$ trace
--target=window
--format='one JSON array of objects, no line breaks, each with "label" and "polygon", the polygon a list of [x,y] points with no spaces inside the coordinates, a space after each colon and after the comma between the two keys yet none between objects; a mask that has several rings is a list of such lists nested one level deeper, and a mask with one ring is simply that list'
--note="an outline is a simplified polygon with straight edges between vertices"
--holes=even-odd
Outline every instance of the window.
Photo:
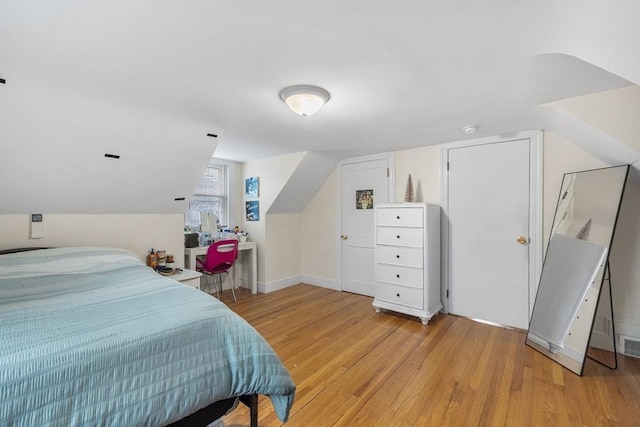
[{"label": "window", "polygon": [[206,212],[214,213],[218,218],[221,226],[226,226],[229,222],[229,167],[225,164],[212,160],[197,184],[195,191],[185,214],[185,226],[189,227],[193,230],[200,231],[201,219],[201,213]]}]

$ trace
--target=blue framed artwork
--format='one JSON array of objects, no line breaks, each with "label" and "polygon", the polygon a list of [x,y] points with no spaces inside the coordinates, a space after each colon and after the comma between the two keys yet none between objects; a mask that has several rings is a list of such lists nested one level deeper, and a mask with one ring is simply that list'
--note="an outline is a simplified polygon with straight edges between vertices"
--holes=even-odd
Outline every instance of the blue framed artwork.
[{"label": "blue framed artwork", "polygon": [[246,220],[249,221],[259,221],[260,217],[259,210],[259,201],[247,201],[246,204]]},{"label": "blue framed artwork", "polygon": [[257,198],[259,195],[259,177],[250,177],[246,179],[245,180],[245,194],[247,198]]}]

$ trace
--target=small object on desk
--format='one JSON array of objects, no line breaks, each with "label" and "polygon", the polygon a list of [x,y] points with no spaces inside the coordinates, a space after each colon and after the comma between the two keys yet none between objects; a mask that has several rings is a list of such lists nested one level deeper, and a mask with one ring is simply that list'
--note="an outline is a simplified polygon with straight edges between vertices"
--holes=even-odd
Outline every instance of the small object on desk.
[{"label": "small object on desk", "polygon": [[174,274],[176,271],[172,268],[167,267],[163,266],[158,266],[156,269],[157,272],[162,275],[167,276]]},{"label": "small object on desk", "polygon": [[165,265],[166,251],[164,250],[159,250],[157,251],[156,252],[159,266],[160,265]]},{"label": "small object on desk", "polygon": [[199,245],[199,238],[198,233],[190,233],[184,235],[185,243],[185,248],[191,248],[198,247]]},{"label": "small object on desk", "polygon": [[165,266],[170,268],[174,268],[175,264],[174,263],[174,255],[167,252],[165,262]]},{"label": "small object on desk", "polygon": [[156,253],[155,253],[153,247],[147,257],[147,265],[152,268],[155,269],[158,265],[158,258]]}]

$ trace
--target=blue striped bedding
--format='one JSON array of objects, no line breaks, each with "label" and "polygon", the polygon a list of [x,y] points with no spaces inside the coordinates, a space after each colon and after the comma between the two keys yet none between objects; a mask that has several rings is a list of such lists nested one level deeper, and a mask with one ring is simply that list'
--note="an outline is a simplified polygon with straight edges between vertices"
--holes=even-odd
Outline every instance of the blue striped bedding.
[{"label": "blue striped bedding", "polygon": [[195,289],[159,275],[141,263],[136,256],[122,249],[100,248],[58,248],[0,256],[0,426],[76,426],[93,425],[116,426],[161,426],[178,420],[216,401],[240,395],[261,394],[270,396],[277,416],[285,422],[294,399],[295,386],[288,372],[270,346],[251,326],[216,299]]}]

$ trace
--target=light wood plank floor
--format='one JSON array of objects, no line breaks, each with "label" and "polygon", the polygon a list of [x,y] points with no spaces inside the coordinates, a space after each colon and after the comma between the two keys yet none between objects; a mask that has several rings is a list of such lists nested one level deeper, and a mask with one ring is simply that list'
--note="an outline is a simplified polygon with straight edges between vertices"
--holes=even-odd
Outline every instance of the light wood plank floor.
[{"label": "light wood plank floor", "polygon": [[[371,306],[372,298],[302,284],[268,294],[251,295],[248,291],[240,290],[237,304],[233,303],[229,291],[225,291],[222,299],[261,333],[276,351],[290,372],[297,386],[297,393],[287,426],[623,426],[640,426],[640,360],[620,355],[618,370],[612,371],[588,359],[584,377],[579,377],[524,344],[526,333],[482,324],[459,317],[439,314],[425,327],[419,320],[395,314],[376,314]],[[260,396],[259,426],[281,426],[267,397]],[[224,420],[226,426],[248,426],[248,411],[241,405]]]}]

